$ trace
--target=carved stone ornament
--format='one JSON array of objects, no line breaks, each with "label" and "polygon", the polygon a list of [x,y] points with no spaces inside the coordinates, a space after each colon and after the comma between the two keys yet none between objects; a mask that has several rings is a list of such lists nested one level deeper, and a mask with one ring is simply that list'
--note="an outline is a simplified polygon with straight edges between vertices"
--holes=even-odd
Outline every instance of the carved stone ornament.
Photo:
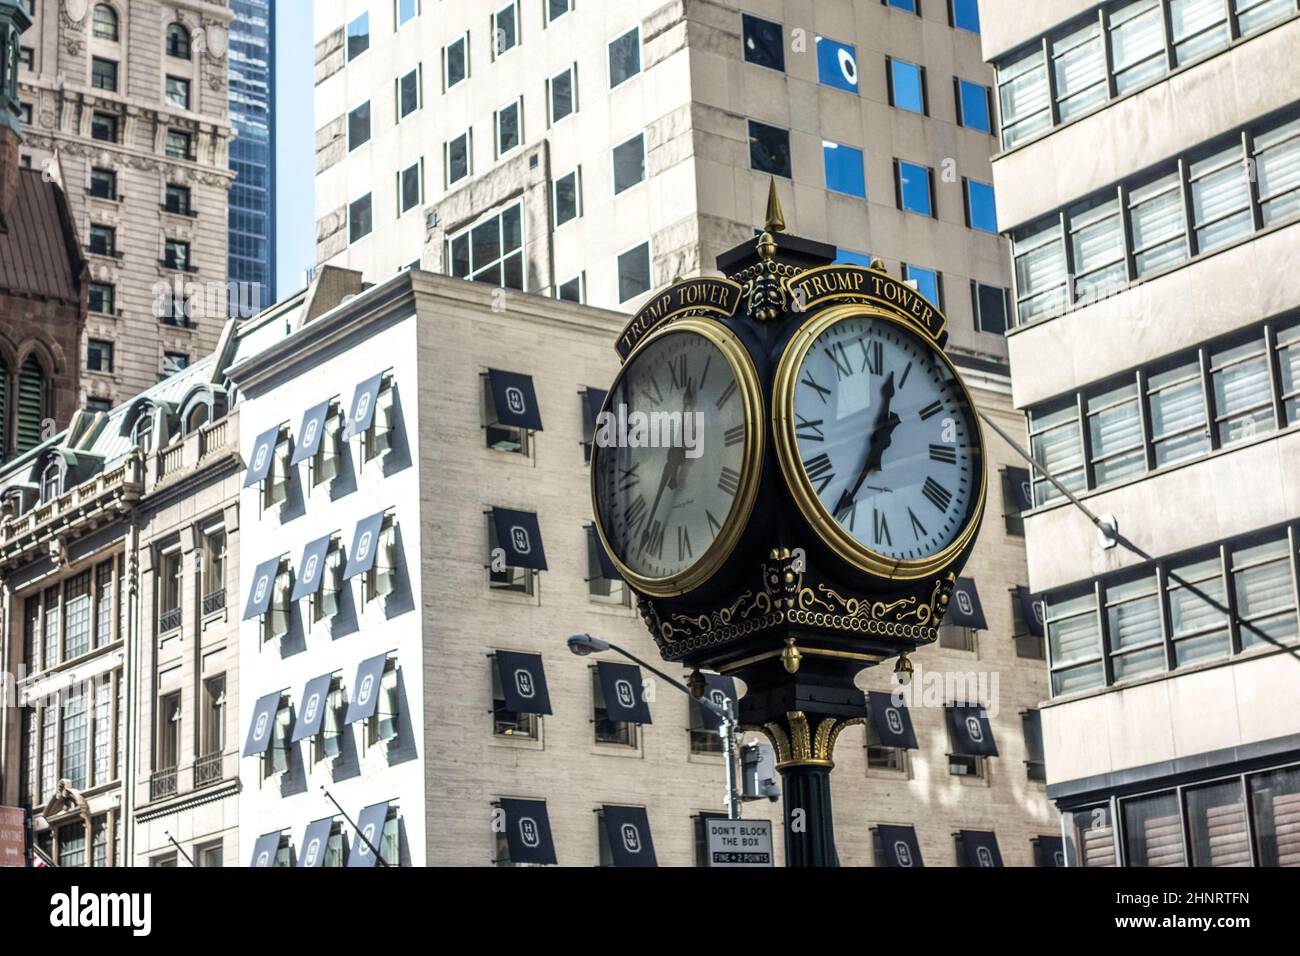
[{"label": "carved stone ornament", "polygon": [[68,24],[79,24],[84,20],[88,10],[88,0],[63,0],[61,10],[61,12]]}]

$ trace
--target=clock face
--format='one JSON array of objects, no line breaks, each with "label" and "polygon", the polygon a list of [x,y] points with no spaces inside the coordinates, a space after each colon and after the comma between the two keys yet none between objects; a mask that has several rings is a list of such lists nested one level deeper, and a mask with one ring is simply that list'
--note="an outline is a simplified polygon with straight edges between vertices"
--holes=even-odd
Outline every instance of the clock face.
[{"label": "clock face", "polygon": [[753,502],[762,437],[757,427],[757,377],[743,347],[724,329],[709,323],[681,320],[634,352],[610,391],[595,433],[592,466],[598,526],[619,571],[640,589],[652,593],[679,593],[698,585],[730,552]]},{"label": "clock face", "polygon": [[783,462],[819,514],[813,524],[829,527],[835,538],[884,559],[888,572],[936,557],[973,532],[972,520],[983,506],[984,465],[980,432],[963,385],[940,351],[899,322],[854,308],[828,322],[813,319],[803,340],[797,337],[784,361],[798,360],[786,390],[790,393],[785,435],[796,462]]}]

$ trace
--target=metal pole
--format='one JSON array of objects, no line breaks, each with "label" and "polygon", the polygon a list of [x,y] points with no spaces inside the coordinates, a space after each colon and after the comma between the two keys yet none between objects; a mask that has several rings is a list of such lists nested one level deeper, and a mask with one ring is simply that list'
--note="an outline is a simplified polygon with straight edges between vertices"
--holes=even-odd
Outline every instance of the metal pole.
[{"label": "metal pole", "polygon": [[376,860],[380,866],[389,866],[373,843],[366,837],[364,833],[352,820],[326,788],[322,785],[321,790],[334,806],[338,812],[351,827],[374,855]]},{"label": "metal pole", "polygon": [[168,831],[164,831],[164,834],[168,840],[187,861],[192,868],[198,866],[190,856],[172,836]]}]

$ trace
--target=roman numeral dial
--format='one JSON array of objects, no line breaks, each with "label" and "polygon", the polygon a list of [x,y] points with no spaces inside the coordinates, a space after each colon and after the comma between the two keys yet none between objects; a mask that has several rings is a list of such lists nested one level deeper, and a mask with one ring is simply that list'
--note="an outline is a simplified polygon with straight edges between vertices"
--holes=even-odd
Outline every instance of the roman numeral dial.
[{"label": "roman numeral dial", "polygon": [[954,545],[969,540],[982,503],[985,482],[982,443],[976,416],[954,368],[937,348],[915,331],[865,307],[840,309],[814,317],[790,343],[778,369],[774,401],[784,440],[777,444],[783,471],[811,525],[844,555],[883,574],[912,562],[919,568]]},{"label": "roman numeral dial", "polygon": [[[606,414],[593,426],[591,463],[597,527],[615,568],[636,590],[651,594],[681,593],[708,579],[734,546],[756,495],[762,431],[759,421],[760,391],[752,363],[733,334],[713,323],[684,318],[651,337],[633,353],[610,390]],[[599,568],[593,563],[589,572],[599,574]]]}]

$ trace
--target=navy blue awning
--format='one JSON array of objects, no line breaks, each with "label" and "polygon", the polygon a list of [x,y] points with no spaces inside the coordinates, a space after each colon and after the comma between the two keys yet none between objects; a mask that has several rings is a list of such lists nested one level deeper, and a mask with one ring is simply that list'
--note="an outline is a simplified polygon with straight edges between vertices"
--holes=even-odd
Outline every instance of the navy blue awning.
[{"label": "navy blue awning", "polygon": [[999,867],[1003,866],[995,834],[992,832],[982,831],[960,830],[964,858],[967,866],[974,867]]},{"label": "navy blue awning", "polygon": [[974,580],[969,578],[958,577],[955,582],[949,603],[949,622],[958,626],[976,629],[987,629],[987,624]]},{"label": "navy blue awning", "polygon": [[292,602],[316,594],[322,582],[328,551],[333,535],[328,535],[306,544],[291,596]]},{"label": "navy blue awning", "polygon": [[1055,867],[1062,868],[1066,866],[1064,843],[1060,836],[1041,836],[1036,839],[1035,866],[1044,867]]},{"label": "navy blue awning", "polygon": [[881,824],[877,829],[880,838],[886,865],[890,867],[914,868],[924,866],[915,832],[912,826],[888,825]]},{"label": "navy blue awning", "polygon": [[348,418],[343,431],[343,439],[350,439],[367,431],[373,421],[378,396],[385,373],[379,373],[358,384],[355,391]]},{"label": "navy blue awning", "polygon": [[255,868],[269,868],[274,866],[279,847],[282,831],[279,830],[259,836],[254,846],[250,867]]},{"label": "navy blue awning", "polygon": [[510,862],[518,864],[556,864],[556,859],[545,801],[512,799],[501,799],[499,803],[505,818],[504,822]]},{"label": "navy blue awning", "polygon": [[327,817],[311,822],[305,831],[298,859],[298,867],[317,868],[322,866],[327,853],[329,840],[333,827],[334,817]]},{"label": "navy blue awning", "polygon": [[614,565],[594,525],[589,525],[587,529],[592,542],[597,560],[597,569],[600,577],[607,580],[614,581],[624,580],[622,576]]},{"label": "navy blue awning", "polygon": [[244,757],[264,754],[268,748],[272,738],[276,713],[283,695],[283,691],[277,691],[259,698],[255,705],[243,753]]},{"label": "navy blue awning", "polygon": [[[733,717],[738,713],[736,687],[734,678],[715,674],[702,674],[705,684],[704,698],[721,707],[728,700],[731,705]],[[692,700],[692,706],[698,709],[703,728],[716,732],[721,730],[722,717],[698,701]]]},{"label": "navy blue awning", "polygon": [[896,704],[890,692],[871,691],[868,695],[869,701],[870,719],[883,746],[910,749],[919,749],[910,715],[906,705],[900,699]]},{"label": "navy blue awning", "polygon": [[655,867],[657,863],[646,809],[642,807],[632,807],[604,805],[603,810],[603,820],[611,856],[616,867]]},{"label": "navy blue awning", "polygon": [[379,538],[386,511],[381,511],[359,521],[355,530],[343,577],[345,581],[367,572],[373,567],[378,548]]},{"label": "navy blue awning", "polygon": [[537,654],[503,651],[497,651],[495,655],[499,678],[506,709],[518,713],[545,715],[552,713],[547,684],[541,656]]},{"label": "navy blue awning", "polygon": [[273,464],[274,452],[283,426],[279,425],[262,433],[256,439],[250,457],[243,487],[246,488],[259,483],[267,477]]},{"label": "navy blue awning", "polygon": [[295,465],[314,456],[319,448],[331,402],[328,400],[307,410],[304,416],[290,464]]},{"label": "navy blue awning", "polygon": [[291,743],[296,743],[304,739],[314,737],[320,731],[332,681],[332,673],[326,673],[310,680],[305,686],[295,725],[290,738]]},{"label": "navy blue awning", "polygon": [[602,689],[607,720],[648,724],[652,722],[649,708],[643,697],[643,683],[639,667],[631,664],[602,661],[597,663],[598,677]]},{"label": "navy blue awning", "polygon": [[585,388],[584,399],[585,423],[589,431],[594,431],[608,392],[604,389],[594,388],[589,386]]},{"label": "navy blue awning", "polygon": [[1008,467],[1005,470],[1005,480],[1018,512],[1026,512],[1033,508],[1030,474],[1027,469]]},{"label": "navy blue awning", "polygon": [[366,660],[359,665],[355,683],[345,716],[345,724],[351,724],[359,720],[368,719],[376,712],[379,696],[381,681],[388,655],[385,653]]},{"label": "navy blue awning", "polygon": [[498,545],[505,553],[506,565],[510,567],[527,568],[540,571],[548,569],[537,516],[533,513],[499,508],[493,508],[492,515]]},{"label": "navy blue awning", "polygon": [[543,428],[532,378],[523,374],[492,369],[487,372],[496,413],[496,422],[491,423],[539,431]]},{"label": "navy blue awning", "polygon": [[956,705],[948,707],[948,716],[957,746],[957,754],[969,756],[997,756],[998,753],[986,712],[982,706],[974,705],[968,706]]},{"label": "navy blue awning", "polygon": [[378,851],[382,852],[381,842],[389,808],[389,802],[385,801],[364,808],[357,817],[357,831],[352,850],[347,863],[347,867],[373,867],[376,863],[376,857],[371,847]]},{"label": "navy blue awning", "polygon": [[266,613],[272,599],[275,581],[282,559],[278,556],[261,563],[255,569],[243,620],[247,620],[258,617]]},{"label": "navy blue awning", "polygon": [[1016,586],[1016,596],[1020,604],[1023,620],[1029,635],[1039,637],[1044,636],[1044,624],[1045,620],[1042,602],[1036,599],[1027,586]]}]

